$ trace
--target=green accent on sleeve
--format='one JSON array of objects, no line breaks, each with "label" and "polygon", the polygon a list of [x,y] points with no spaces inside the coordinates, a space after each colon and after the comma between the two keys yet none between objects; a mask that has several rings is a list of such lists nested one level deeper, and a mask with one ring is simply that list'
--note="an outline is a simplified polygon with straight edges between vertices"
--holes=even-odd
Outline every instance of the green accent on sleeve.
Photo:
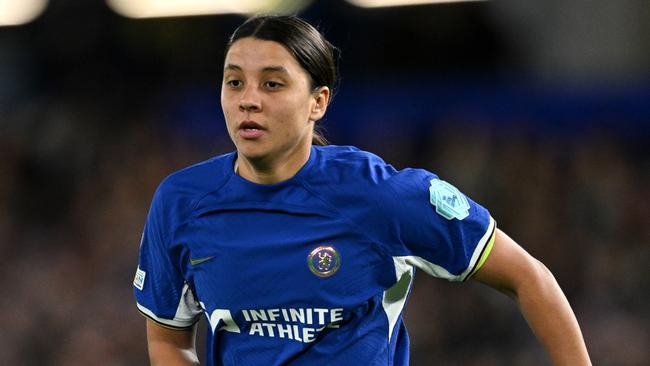
[{"label": "green accent on sleeve", "polygon": [[486,245],[486,247],[481,256],[477,265],[474,270],[470,275],[470,277],[476,273],[483,265],[486,260],[490,254],[496,237],[496,227],[490,239]]},{"label": "green accent on sleeve", "polygon": [[210,256],[210,257],[201,258],[197,259],[190,259],[191,266],[192,265],[196,265],[204,262],[214,258],[214,256]]}]

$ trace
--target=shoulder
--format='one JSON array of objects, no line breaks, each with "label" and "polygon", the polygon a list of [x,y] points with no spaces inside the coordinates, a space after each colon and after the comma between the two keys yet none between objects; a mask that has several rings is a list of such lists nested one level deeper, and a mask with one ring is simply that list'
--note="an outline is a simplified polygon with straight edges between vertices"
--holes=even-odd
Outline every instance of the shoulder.
[{"label": "shoulder", "polygon": [[216,190],[224,184],[230,176],[230,171],[234,153],[230,153],[223,155],[217,156],[179,170],[167,176],[159,185],[154,195],[152,206],[157,206],[166,207],[165,211],[185,211],[190,210],[194,203],[210,192]]},{"label": "shoulder", "polygon": [[230,176],[228,174],[232,167],[228,168],[227,165],[232,164],[234,152],[224,155],[220,155],[192,165],[174,172],[166,177],[161,183],[159,188],[167,192],[175,192],[179,193],[184,192],[190,193],[194,192],[199,193],[204,191],[213,189]]},{"label": "shoulder", "polygon": [[331,162],[346,162],[351,163],[358,162],[379,162],[384,163],[382,159],[376,155],[353,146],[328,145],[326,146],[315,146],[315,148],[321,156],[323,158]]},{"label": "shoulder", "polygon": [[319,155],[318,168],[321,179],[332,182],[341,183],[361,188],[385,190],[394,193],[409,191],[415,187],[428,186],[431,179],[438,178],[435,174],[422,169],[407,168],[402,170],[395,169],[392,165],[387,163],[380,157],[372,153],[350,146],[326,146],[317,148]]},{"label": "shoulder", "polygon": [[430,182],[438,176],[425,170],[408,168],[399,171],[376,155],[353,147],[341,146],[318,147],[319,157],[317,161],[318,167],[317,174],[313,174],[310,183],[321,196],[343,210],[350,208],[367,210],[366,214],[390,216],[405,209],[413,204],[428,203]]},{"label": "shoulder", "polygon": [[318,157],[317,163],[320,175],[325,179],[338,182],[350,181],[349,183],[355,182],[359,184],[377,182],[388,178],[393,175],[396,171],[392,166],[384,162],[382,158],[370,152],[364,151],[352,146],[341,146],[329,145],[331,146],[317,147]]}]

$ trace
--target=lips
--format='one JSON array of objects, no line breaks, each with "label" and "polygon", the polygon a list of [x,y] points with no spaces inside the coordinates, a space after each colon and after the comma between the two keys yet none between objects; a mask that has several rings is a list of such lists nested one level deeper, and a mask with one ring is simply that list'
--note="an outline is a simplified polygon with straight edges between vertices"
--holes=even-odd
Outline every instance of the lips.
[{"label": "lips", "polygon": [[247,139],[255,139],[260,137],[265,132],[265,128],[259,124],[253,121],[242,121],[239,126],[239,134],[242,138]]},{"label": "lips", "polygon": [[262,130],[264,129],[261,125],[254,121],[244,121],[240,123],[239,128],[240,129],[255,129]]}]

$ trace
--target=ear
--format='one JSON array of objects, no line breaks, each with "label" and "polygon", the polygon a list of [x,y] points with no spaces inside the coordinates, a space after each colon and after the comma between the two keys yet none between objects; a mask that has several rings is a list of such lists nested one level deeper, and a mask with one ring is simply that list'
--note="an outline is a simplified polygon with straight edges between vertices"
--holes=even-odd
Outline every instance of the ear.
[{"label": "ear", "polygon": [[314,103],[312,105],[310,113],[310,121],[317,121],[323,118],[327,109],[331,95],[330,89],[326,86],[322,86],[315,90],[312,94],[313,99]]}]

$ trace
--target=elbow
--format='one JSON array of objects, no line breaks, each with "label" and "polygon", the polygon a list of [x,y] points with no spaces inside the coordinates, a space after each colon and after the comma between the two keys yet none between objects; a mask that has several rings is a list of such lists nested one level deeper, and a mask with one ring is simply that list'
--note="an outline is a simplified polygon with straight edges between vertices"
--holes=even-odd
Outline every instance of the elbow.
[{"label": "elbow", "polygon": [[556,281],[553,274],[544,263],[533,257],[531,257],[532,265],[532,269],[534,272],[533,276],[541,283],[554,282]]},{"label": "elbow", "polygon": [[524,269],[517,284],[512,290],[509,296],[519,303],[522,297],[535,298],[543,297],[555,293],[559,287],[559,286],[553,274],[544,263],[531,256],[529,261],[529,265]]}]

